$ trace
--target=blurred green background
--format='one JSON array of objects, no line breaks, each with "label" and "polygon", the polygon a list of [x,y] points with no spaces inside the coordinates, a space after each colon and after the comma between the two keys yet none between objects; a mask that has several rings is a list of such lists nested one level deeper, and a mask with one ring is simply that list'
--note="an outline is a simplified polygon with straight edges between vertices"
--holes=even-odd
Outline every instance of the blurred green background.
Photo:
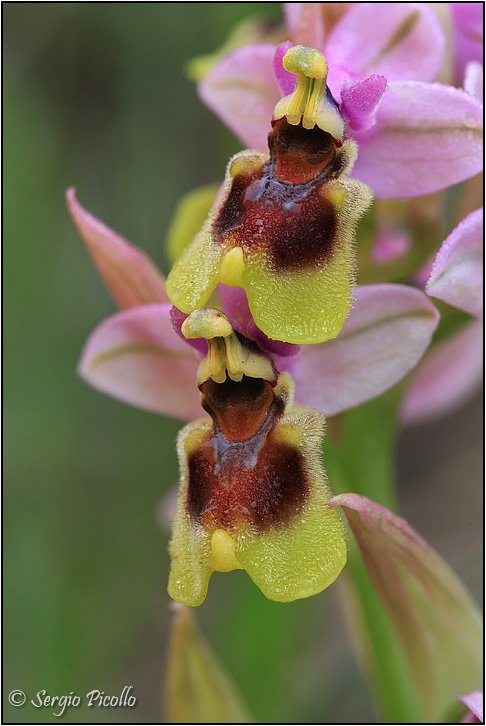
[{"label": "blurred green background", "polygon": [[[136,709],[69,708],[64,722],[153,723],[162,721],[162,681],[171,614],[166,589],[168,531],[159,525],[161,501],[178,480],[174,440],[181,423],[131,408],[90,389],[74,372],[82,345],[97,323],[116,310],[67,216],[64,201],[66,187],[75,184],[81,203],[107,224],[149,252],[166,273],[163,242],[177,198],[197,185],[221,180],[228,156],[240,146],[198,100],[195,88],[184,76],[183,64],[193,56],[218,49],[235,22],[255,12],[279,19],[278,3],[4,3],[4,187],[5,419],[4,614],[5,698],[12,689],[23,689],[29,700],[44,688],[50,695],[84,694],[95,688],[114,696],[130,685],[138,700]],[[258,722],[366,722],[374,719],[372,706],[352,655],[333,588],[309,600],[283,605],[267,601],[243,572],[213,576],[208,598],[197,614],[202,629],[239,686]],[[434,424],[406,430],[400,437],[398,454],[401,513],[445,556],[479,599],[482,592],[481,398],[475,400],[458,412]],[[4,722],[59,722],[50,709],[14,708],[4,701]]]}]

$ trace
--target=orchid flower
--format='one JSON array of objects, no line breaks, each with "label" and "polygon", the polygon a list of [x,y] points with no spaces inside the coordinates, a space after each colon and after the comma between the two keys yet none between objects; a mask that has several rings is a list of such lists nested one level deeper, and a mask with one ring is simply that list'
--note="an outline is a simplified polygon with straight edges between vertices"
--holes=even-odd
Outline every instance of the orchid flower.
[{"label": "orchid flower", "polygon": [[[169,586],[173,597],[192,606],[204,600],[211,572],[243,568],[271,599],[290,600],[320,591],[336,577],[345,562],[344,537],[338,520],[324,507],[329,495],[317,454],[322,436],[322,414],[331,415],[380,394],[404,376],[422,356],[438,323],[438,312],[423,292],[404,285],[380,285],[357,288],[357,303],[336,339],[319,345],[302,347],[269,339],[255,324],[242,289],[219,286],[221,310],[203,309],[186,316],[166,302],[162,276],[146,255],[84,211],[71,188],[66,195],[70,213],[113,297],[124,309],[101,324],[87,342],[80,363],[80,373],[93,386],[129,403],[184,419],[199,417],[180,433],[178,448],[182,480],[171,545],[173,568]],[[226,503],[227,480],[236,466],[249,472],[236,490],[236,499]],[[294,473],[288,495],[277,501],[270,482],[277,481],[283,493],[287,469]],[[196,382],[202,394],[202,404],[211,418],[200,419],[201,401]],[[255,477],[268,484],[255,491]],[[308,557],[322,547],[318,560]],[[226,522],[223,511],[235,512]],[[297,404],[292,403],[295,379]],[[219,451],[218,466],[211,450]],[[251,508],[256,496],[257,510]],[[289,545],[298,539],[299,547]]]},{"label": "orchid flower", "polygon": [[315,49],[295,45],[287,50],[282,61],[287,72],[297,75],[296,88],[277,103],[273,112],[272,131],[268,140],[270,156],[248,150],[236,155],[228,164],[223,191],[218,196],[201,230],[176,261],[167,279],[166,288],[169,298],[182,312],[189,313],[206,304],[218,282],[244,288],[255,323],[270,338],[293,343],[318,343],[337,336],[349,312],[354,276],[353,238],[355,225],[371,202],[371,192],[365,185],[349,177],[357,154],[356,142],[346,138],[345,122],[326,84],[328,70],[325,58]]},{"label": "orchid flower", "polygon": [[[285,6],[290,42],[254,44],[237,48],[220,58],[199,84],[202,98],[251,149],[233,156],[203,226],[198,228],[199,213],[189,220],[193,239],[170,247],[176,259],[167,281],[145,253],[99,222],[78,203],[74,189],[67,190],[67,207],[108,289],[122,310],[104,321],[87,339],[78,370],[92,386],[132,405],[188,421],[177,437],[180,481],[170,543],[169,596],[183,605],[198,606],[204,601],[212,574],[242,569],[271,601],[288,602],[320,593],[337,579],[347,562],[345,517],[402,646],[426,718],[439,718],[448,702],[477,686],[479,622],[474,605],[451,571],[407,523],[371,500],[356,494],[331,495],[321,457],[325,416],[335,416],[381,395],[410,373],[428,349],[441,317],[431,297],[479,319],[482,314],[480,265],[482,210],[475,210],[446,238],[434,261],[425,289],[389,282],[355,286],[355,229],[374,196],[383,200],[432,193],[475,175],[481,168],[482,116],[477,68],[467,65],[465,90],[433,83],[443,60],[444,36],[432,10],[422,3],[388,3],[386,13],[377,15],[375,3],[344,4],[334,11],[319,3],[295,3]],[[212,690],[224,713],[242,714],[186,615],[176,621],[171,651],[169,689],[184,694],[183,669],[208,664]],[[378,219],[376,236],[369,232],[370,265],[405,257],[416,241]],[[404,403],[405,415],[413,417],[423,401],[433,409],[435,383],[445,383],[425,357]],[[330,444],[328,459],[345,481],[346,447]],[[195,705],[183,697],[172,703],[174,713],[193,714]],[[207,189],[193,200],[203,214],[215,189]],[[449,372],[457,376],[457,351],[448,339]],[[461,328],[462,340],[477,339],[477,321]],[[195,693],[206,690],[199,676],[190,681]],[[444,369],[440,342],[430,350]],[[343,428],[353,415],[342,416]]]},{"label": "orchid flower", "polygon": [[[427,3],[386,3],[386,12],[377,12],[376,3],[357,3],[345,10],[325,39],[325,3],[287,3],[285,7],[288,34],[291,41],[316,47],[323,52],[329,65],[328,86],[347,123],[347,135],[359,143],[359,156],[354,166],[353,177],[367,184],[377,199],[413,197],[446,188],[478,173],[482,166],[482,109],[477,100],[463,90],[433,82],[442,63],[444,52],[444,35],[436,17]],[[199,93],[202,100],[235,134],[248,147],[265,151],[272,110],[279,98],[292,90],[293,79],[282,69],[281,58],[289,44],[277,47],[270,43],[255,43],[234,49],[221,58],[199,83]]]},{"label": "orchid flower", "polygon": [[293,405],[293,384],[289,373],[278,375],[271,358],[249,340],[236,334],[225,315],[215,309],[201,309],[189,316],[181,327],[186,338],[207,339],[208,351],[198,367],[197,378],[202,396],[202,405],[213,420],[199,419],[189,424],[179,433],[178,446],[181,475],[181,487],[174,520],[171,545],[172,565],[168,590],[173,599],[188,605],[199,605],[205,599],[210,575],[215,571],[225,572],[244,568],[268,598],[286,602],[320,592],[335,580],[347,560],[343,526],[337,514],[326,507],[330,495],[319,459],[323,430],[323,417],[313,409]]},{"label": "orchid flower", "polygon": [[[69,211],[110,292],[123,310],[104,321],[92,334],[86,344],[80,362],[79,372],[93,387],[133,405],[184,420],[189,420],[200,415],[200,398],[195,384],[197,368],[208,346],[193,347],[173,331],[181,328],[181,318],[170,314],[172,307],[165,294],[163,276],[147,256],[87,212],[77,201],[74,188],[66,193]],[[421,291],[405,284],[360,285],[356,290],[356,303],[338,337],[332,341],[310,346],[297,346],[270,340],[255,326],[244,292],[239,288],[218,287],[222,308],[237,331],[256,342],[263,351],[272,355],[279,370],[290,372],[295,382],[295,399],[298,404],[313,406],[326,416],[331,416],[378,396],[396,383],[414,367],[427,349],[438,322],[438,311]]]}]

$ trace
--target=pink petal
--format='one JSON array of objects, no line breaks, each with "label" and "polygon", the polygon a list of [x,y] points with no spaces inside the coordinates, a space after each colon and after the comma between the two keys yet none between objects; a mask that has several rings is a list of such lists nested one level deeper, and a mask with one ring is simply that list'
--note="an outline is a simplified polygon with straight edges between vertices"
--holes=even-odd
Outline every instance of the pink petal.
[{"label": "pink petal", "polygon": [[472,321],[448,339],[434,346],[414,373],[402,403],[401,418],[404,423],[413,424],[444,416],[468,401],[480,388],[483,377],[483,333],[481,321]]},{"label": "pink petal", "polygon": [[182,332],[182,325],[189,316],[189,314],[184,313],[173,305],[170,310],[170,317],[172,328],[179,338],[198,352],[199,352],[202,358],[208,353],[208,345],[207,340],[200,338],[192,338],[186,339]]},{"label": "pink petal", "polygon": [[366,130],[375,124],[375,116],[380,102],[387,86],[387,78],[377,75],[373,75],[361,81],[345,81],[341,91],[341,110],[343,114],[349,122],[351,127],[356,130]]},{"label": "pink petal", "polygon": [[411,279],[413,283],[420,288],[424,288],[429,278],[431,271],[433,263],[433,257],[429,257],[421,266],[419,269],[414,272]]},{"label": "pink petal", "polygon": [[333,415],[376,397],[395,384],[415,366],[427,348],[438,323],[439,313],[424,293],[409,286],[397,284],[379,284],[358,287],[355,292],[356,304],[337,338],[318,345],[304,346],[299,356],[290,362],[296,385],[296,401],[316,408],[328,416]]},{"label": "pink petal", "polygon": [[483,243],[484,239],[483,222],[483,208],[469,214],[451,233],[443,243],[434,261],[430,277],[425,289],[430,296],[443,300],[449,304],[477,317],[483,316]]},{"label": "pink petal", "polygon": [[484,89],[484,80],[483,65],[476,61],[470,61],[466,66],[464,76],[464,90],[477,98],[480,103],[483,103]]},{"label": "pink petal", "polygon": [[271,128],[271,123],[274,107],[281,96],[279,88],[273,72],[273,60],[276,46],[269,44],[254,44],[235,49],[223,57],[202,80],[198,88],[201,99],[242,142],[245,146],[268,152],[267,136]]},{"label": "pink petal", "polygon": [[341,506],[359,546],[371,579],[389,615],[406,656],[429,723],[443,723],[449,710],[463,691],[482,680],[482,635],[481,618],[476,606],[455,574],[441,558],[419,535],[409,524],[383,507],[363,496],[352,494],[342,494],[333,498],[328,506]]},{"label": "pink petal", "polygon": [[461,720],[462,723],[484,723],[484,696],[483,691],[477,690],[460,697],[459,700],[463,702],[474,717],[470,720]]},{"label": "pink petal", "polygon": [[476,99],[462,90],[448,86],[415,82],[390,83],[378,109],[375,126],[369,131],[354,133],[359,145],[359,154],[352,175],[371,186],[377,198],[383,199],[418,196],[434,192],[462,181],[482,171],[483,145],[483,116],[482,107]]},{"label": "pink petal", "polygon": [[455,62],[456,75],[458,82],[462,79],[465,67],[469,61],[474,60],[482,63],[484,50],[483,46],[484,24],[484,3],[480,2],[460,2],[451,4],[452,15],[454,26]]},{"label": "pink petal", "polygon": [[118,235],[85,210],[77,200],[75,187],[71,187],[66,193],[67,206],[71,216],[110,293],[121,308],[129,308],[152,303],[167,303],[168,299],[165,290],[165,279],[147,254]]},{"label": "pink petal", "polygon": [[292,46],[291,42],[287,41],[287,42],[282,43],[276,48],[273,61],[273,71],[283,97],[293,92],[296,84],[297,76],[287,71],[283,67],[283,58],[286,53]]},{"label": "pink petal", "polygon": [[103,392],[132,405],[185,420],[189,420],[201,416],[203,411],[200,405],[200,395],[197,387],[196,374],[200,358],[192,348],[178,338],[174,332],[170,320],[170,304],[139,307],[113,315],[96,328],[86,343],[78,369],[81,376],[94,387]]},{"label": "pink petal", "polygon": [[296,2],[298,3],[284,3],[284,14],[287,27],[294,45],[301,45],[310,46],[321,50],[324,42],[323,6],[327,4],[325,3]]},{"label": "pink petal", "polygon": [[347,69],[352,77],[357,78],[375,74],[384,75],[389,81],[402,80],[418,80],[429,81],[435,79],[443,59],[445,42],[443,32],[433,11],[424,3],[387,3],[382,5],[375,3],[356,3],[341,19],[334,28],[326,46],[326,56],[330,67],[335,64]]}]

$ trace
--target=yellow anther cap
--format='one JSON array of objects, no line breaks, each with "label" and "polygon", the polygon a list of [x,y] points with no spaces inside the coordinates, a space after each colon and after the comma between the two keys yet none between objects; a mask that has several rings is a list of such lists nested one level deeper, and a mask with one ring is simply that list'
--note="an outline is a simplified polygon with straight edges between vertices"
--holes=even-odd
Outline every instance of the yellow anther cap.
[{"label": "yellow anther cap", "polygon": [[293,92],[279,101],[275,107],[273,117],[274,121],[285,116],[289,124],[294,125],[301,123],[304,129],[312,129],[316,126],[332,135],[339,144],[344,140],[345,130],[345,123],[338,107],[327,88],[326,82],[328,71],[327,61],[320,51],[314,48],[305,46],[293,46],[287,51],[283,58],[283,68],[290,73],[297,74],[297,83]]},{"label": "yellow anther cap", "polygon": [[217,383],[223,383],[227,377],[236,382],[241,381],[244,375],[248,377],[259,378],[269,381],[274,381],[276,374],[275,369],[269,356],[250,345],[250,341],[238,337],[227,317],[219,310],[212,308],[203,308],[195,311],[185,320],[181,327],[181,331],[186,338],[202,338],[208,340],[208,353],[200,363],[197,374],[198,384],[201,385],[210,378]]},{"label": "yellow anther cap", "polygon": [[283,66],[286,71],[293,73],[303,73],[306,77],[320,80],[327,78],[328,68],[327,63],[325,58],[320,51],[311,47],[298,45],[291,47],[286,53],[283,58]]}]

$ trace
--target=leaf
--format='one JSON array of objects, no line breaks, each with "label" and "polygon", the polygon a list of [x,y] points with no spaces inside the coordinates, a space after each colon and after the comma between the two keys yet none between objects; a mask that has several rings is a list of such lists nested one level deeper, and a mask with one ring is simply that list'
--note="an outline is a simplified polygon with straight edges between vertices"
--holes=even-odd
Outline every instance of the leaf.
[{"label": "leaf", "polygon": [[192,611],[186,606],[176,605],[168,654],[165,689],[165,708],[167,723],[252,723],[239,694],[208,644],[199,631]]},{"label": "leaf", "polygon": [[183,196],[179,201],[172,219],[167,235],[167,255],[171,264],[177,259],[183,250],[200,230],[208,215],[219,188],[218,184],[210,184],[195,188]]},{"label": "leaf", "polygon": [[428,719],[434,722],[441,721],[445,713],[462,694],[480,686],[482,678],[482,642],[481,621],[477,608],[455,574],[433,549],[402,519],[365,497],[354,494],[341,494],[332,499],[329,506],[342,506],[359,545],[373,583],[388,612],[408,660],[414,681]]}]

